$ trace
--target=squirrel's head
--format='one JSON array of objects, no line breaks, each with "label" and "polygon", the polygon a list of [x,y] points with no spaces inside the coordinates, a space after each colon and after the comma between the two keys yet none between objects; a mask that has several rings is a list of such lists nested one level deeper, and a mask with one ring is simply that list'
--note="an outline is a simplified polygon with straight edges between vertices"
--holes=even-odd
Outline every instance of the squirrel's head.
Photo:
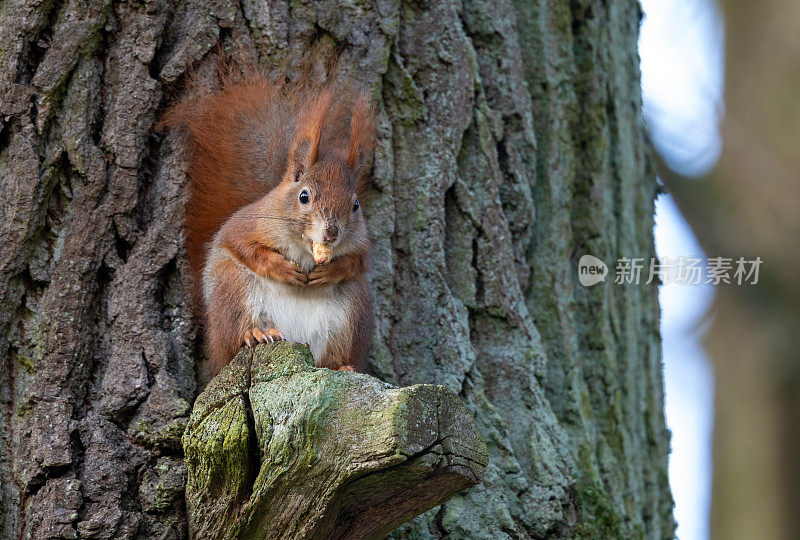
[{"label": "squirrel's head", "polygon": [[374,123],[371,109],[366,98],[362,96],[351,111],[349,140],[334,134],[321,149],[322,125],[329,107],[331,97],[330,93],[322,93],[310,107],[305,119],[301,121],[290,149],[287,169],[283,184],[285,215],[291,219],[287,226],[311,252],[313,244],[321,244],[336,254],[346,253],[368,242],[365,221],[358,196],[359,188],[366,175],[368,152],[371,148]]},{"label": "squirrel's head", "polygon": [[357,195],[357,183],[356,172],[345,165],[332,160],[316,162],[306,170],[298,171],[289,184],[285,186],[286,215],[291,217],[290,227],[311,250],[311,243],[323,244],[335,251],[337,247],[346,248],[354,247],[366,240],[366,230],[363,215]]}]

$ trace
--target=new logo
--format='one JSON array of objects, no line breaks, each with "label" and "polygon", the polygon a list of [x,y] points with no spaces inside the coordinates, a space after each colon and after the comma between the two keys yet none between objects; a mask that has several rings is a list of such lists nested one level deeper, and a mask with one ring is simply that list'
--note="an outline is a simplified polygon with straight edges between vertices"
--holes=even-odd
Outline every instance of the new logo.
[{"label": "new logo", "polygon": [[608,267],[603,261],[591,255],[585,255],[580,258],[578,265],[578,277],[579,281],[583,286],[590,287],[605,280],[608,273]]}]

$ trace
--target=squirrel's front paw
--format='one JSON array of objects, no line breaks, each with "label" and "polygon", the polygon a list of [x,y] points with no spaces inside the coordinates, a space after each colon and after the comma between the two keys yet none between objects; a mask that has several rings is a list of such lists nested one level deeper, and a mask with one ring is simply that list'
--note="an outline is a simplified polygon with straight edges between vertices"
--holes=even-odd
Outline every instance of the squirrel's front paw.
[{"label": "squirrel's front paw", "polygon": [[309,273],[307,285],[311,287],[321,287],[331,285],[342,281],[344,277],[340,267],[335,262],[322,265],[318,265]]},{"label": "squirrel's front paw", "polygon": [[244,341],[248,347],[252,347],[256,345],[256,343],[271,343],[284,340],[283,334],[275,328],[270,328],[263,332],[259,327],[253,327],[253,328],[246,330],[243,337]]},{"label": "squirrel's front paw", "polygon": [[285,258],[277,252],[273,252],[273,256],[269,258],[262,272],[263,275],[271,277],[285,284],[296,286],[306,286],[308,277],[302,270],[302,268],[293,262]]},{"label": "squirrel's front paw", "polygon": [[318,287],[330,285],[332,282],[330,273],[326,271],[327,269],[323,266],[321,267],[319,266],[312,270],[308,276],[308,280],[307,285],[311,287]]},{"label": "squirrel's front paw", "polygon": [[309,274],[307,285],[310,287],[319,287],[331,285],[347,280],[352,279],[365,271],[362,258],[358,256],[349,255],[345,255],[324,264],[317,264]]}]

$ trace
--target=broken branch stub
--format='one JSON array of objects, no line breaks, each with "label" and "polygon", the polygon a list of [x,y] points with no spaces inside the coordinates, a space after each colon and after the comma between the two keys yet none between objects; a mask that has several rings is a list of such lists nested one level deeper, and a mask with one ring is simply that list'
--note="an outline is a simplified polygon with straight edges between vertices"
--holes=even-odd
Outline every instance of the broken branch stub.
[{"label": "broken branch stub", "polygon": [[286,342],[242,350],[197,399],[183,441],[188,467],[186,498],[191,534],[196,538],[378,538],[417,515],[448,500],[459,491],[479,483],[487,462],[487,451],[470,412],[452,390],[442,386],[424,385],[396,388],[368,375],[315,368],[308,347]]}]

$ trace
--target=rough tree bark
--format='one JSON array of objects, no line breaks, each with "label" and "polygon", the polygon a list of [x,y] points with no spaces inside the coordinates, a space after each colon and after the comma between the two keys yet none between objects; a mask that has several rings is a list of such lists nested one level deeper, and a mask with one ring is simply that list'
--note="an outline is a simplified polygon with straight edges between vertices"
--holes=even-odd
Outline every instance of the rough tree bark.
[{"label": "rough tree bark", "polygon": [[674,529],[666,470],[669,437],[664,424],[656,285],[580,287],[575,272],[577,259],[586,252],[606,260],[653,255],[653,199],[657,189],[641,118],[637,39],[640,10],[635,0],[417,1],[288,2],[234,1],[9,0],[0,6],[0,57],[2,206],[0,210],[0,349],[6,367],[0,376],[5,418],[0,447],[1,537],[176,538],[186,536],[185,467],[180,442],[197,390],[198,335],[189,311],[181,223],[186,178],[180,144],[153,130],[159,111],[179,97],[186,72],[193,67],[201,78],[213,69],[213,48],[219,43],[253,54],[265,67],[296,58],[314,41],[327,40],[342,47],[341,69],[378,98],[380,119],[372,198],[364,206],[376,244],[371,279],[377,310],[371,372],[394,384],[434,383],[451,387],[473,413],[491,457],[482,483],[392,533],[397,538],[508,538],[587,536],[669,537]]}]

